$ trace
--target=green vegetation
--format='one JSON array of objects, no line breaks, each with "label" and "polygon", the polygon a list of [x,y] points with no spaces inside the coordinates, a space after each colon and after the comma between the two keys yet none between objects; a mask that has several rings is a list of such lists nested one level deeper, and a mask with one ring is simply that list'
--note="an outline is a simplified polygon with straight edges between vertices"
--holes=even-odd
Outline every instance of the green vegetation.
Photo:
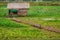
[{"label": "green vegetation", "polygon": [[[31,6],[28,11],[28,17],[44,17],[42,18],[46,17],[51,18],[51,17],[58,18],[60,17],[60,6]],[[1,7],[0,10],[0,17],[4,17],[8,16],[8,11],[6,7],[5,5],[5,7]]]},{"label": "green vegetation", "polygon": [[[38,29],[29,25],[21,23],[18,23],[13,21],[9,18],[5,18],[7,15],[8,17],[8,11],[6,7],[7,6],[4,6],[0,8],[0,40],[41,40],[39,39],[44,40],[59,40],[60,36],[60,34],[52,32],[46,30],[40,29]],[[28,11],[28,17],[17,17],[17,18],[26,22],[29,22],[39,24],[46,27],[46,26],[50,27],[54,27],[56,29],[60,29],[60,20],[58,20],[56,19],[60,17],[60,6],[31,6]],[[42,20],[42,18],[54,18],[57,20]]]},{"label": "green vegetation", "polygon": [[60,5],[60,1],[58,2],[54,0],[55,2],[50,1],[48,2],[49,1],[45,2],[30,2],[30,5],[33,6],[59,6]]},{"label": "green vegetation", "polygon": [[35,24],[39,24],[43,26],[54,27],[52,28],[60,29],[59,25],[60,27],[60,20],[55,19],[57,20],[44,20],[39,17],[20,17],[17,19],[19,19],[25,22],[29,22]]},{"label": "green vegetation", "polygon": [[11,28],[15,27],[19,28],[17,27],[21,28],[19,27],[25,27],[17,23],[10,20],[11,19],[0,18],[0,26],[7,27],[13,27]]},{"label": "green vegetation", "polygon": [[34,6],[29,8],[31,9],[28,11],[28,15],[31,17],[48,17],[48,18],[52,17],[57,18],[55,17],[59,18],[60,14],[60,6]]},{"label": "green vegetation", "polygon": [[8,11],[6,7],[8,7],[6,5],[4,6],[0,6],[0,17],[4,17],[8,16]]},{"label": "green vegetation", "polygon": [[[46,30],[43,30],[43,29],[38,29],[26,24],[22,24],[22,23],[16,23],[16,22],[10,20],[9,18],[5,18],[3,19],[3,18],[0,18],[0,40],[35,40],[36,39],[36,40],[38,39],[39,40],[41,39],[41,40],[45,40],[48,39],[48,40],[56,39],[56,40],[59,40],[60,37],[60,34],[52,32]],[[32,23],[34,22],[34,23],[40,24],[44,26],[51,26],[57,29],[60,29],[60,27],[59,27],[60,25],[59,25],[60,23],[57,21],[57,22],[54,22],[54,21],[51,22],[51,21],[44,21],[42,20],[40,21],[40,19],[39,18],[32,18],[30,17],[30,18],[28,18],[26,17],[24,18],[23,16],[22,18],[17,18],[20,19],[24,21],[25,20],[25,22],[32,22]],[[32,21],[34,21],[32,22]],[[55,23],[57,23],[55,24]],[[48,24],[49,23],[49,24]],[[51,23],[52,23],[52,24]],[[53,25],[53,26],[52,25]]]}]

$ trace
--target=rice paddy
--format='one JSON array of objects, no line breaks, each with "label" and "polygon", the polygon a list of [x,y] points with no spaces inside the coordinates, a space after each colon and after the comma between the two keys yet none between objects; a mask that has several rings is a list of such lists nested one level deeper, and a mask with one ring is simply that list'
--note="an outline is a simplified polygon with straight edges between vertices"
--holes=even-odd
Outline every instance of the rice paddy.
[{"label": "rice paddy", "polygon": [[[60,40],[60,34],[53,32],[52,32],[45,30],[36,28],[26,24],[20,23],[15,22],[10,19],[12,18],[7,18],[8,14],[8,9],[5,7],[1,8],[0,9],[0,40]],[[53,27],[57,29],[60,29],[60,20],[56,20],[60,18],[60,6],[31,6],[28,11],[28,16],[26,17],[15,17],[26,22],[29,22],[39,24],[43,26]],[[55,18],[55,20],[41,20],[44,18]]]}]

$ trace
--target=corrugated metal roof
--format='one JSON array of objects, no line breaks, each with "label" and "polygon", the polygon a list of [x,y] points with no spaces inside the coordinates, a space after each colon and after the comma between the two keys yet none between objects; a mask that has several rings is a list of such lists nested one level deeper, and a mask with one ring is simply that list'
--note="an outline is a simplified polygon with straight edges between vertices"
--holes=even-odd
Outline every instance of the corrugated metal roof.
[{"label": "corrugated metal roof", "polygon": [[29,8],[29,3],[8,3],[7,8],[10,9],[14,9],[25,8]]}]

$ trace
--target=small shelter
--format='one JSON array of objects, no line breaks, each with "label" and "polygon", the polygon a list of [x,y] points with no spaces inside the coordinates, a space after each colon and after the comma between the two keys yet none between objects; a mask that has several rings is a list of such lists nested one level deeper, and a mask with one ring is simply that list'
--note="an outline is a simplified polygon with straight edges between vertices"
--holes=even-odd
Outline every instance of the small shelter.
[{"label": "small shelter", "polygon": [[29,3],[8,3],[7,7],[9,11],[9,15],[11,16],[15,14],[20,15],[18,16],[23,16],[27,15],[27,11],[29,8]]}]

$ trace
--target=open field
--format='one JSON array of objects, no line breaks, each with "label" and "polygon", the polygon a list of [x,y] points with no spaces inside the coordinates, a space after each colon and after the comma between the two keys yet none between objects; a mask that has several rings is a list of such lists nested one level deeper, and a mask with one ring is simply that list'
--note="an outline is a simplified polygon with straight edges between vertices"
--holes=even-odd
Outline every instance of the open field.
[{"label": "open field", "polygon": [[[45,17],[50,18],[59,18],[60,16],[60,6],[31,6],[28,11],[28,17],[40,17],[47,18]],[[7,10],[6,6],[4,6],[0,8],[0,14],[1,12],[0,17],[2,17],[8,16],[8,8]]]},{"label": "open field", "polygon": [[[60,34],[54,32],[51,32],[46,30],[43,30],[43,29],[37,29],[37,28],[35,28],[29,25],[26,24],[22,24],[22,23],[16,23],[16,22],[11,21],[10,19],[5,19],[5,18],[4,19],[0,18],[0,38],[1,40],[6,40],[7,39],[7,40],[14,40],[15,39],[15,40],[20,40],[20,39],[28,39],[29,38],[30,40],[34,40],[35,39],[37,40],[37,39],[39,40],[42,39],[42,40],[49,39],[49,40],[53,40],[53,39],[59,40],[60,37]],[[24,20],[25,19],[25,22],[28,22],[28,19],[30,23],[32,20],[33,22],[38,23],[38,20],[40,24],[45,25],[45,26],[51,26],[57,29],[60,29],[60,27],[59,27],[60,25],[59,25],[60,24],[59,21],[56,21],[56,22],[55,21],[43,21],[42,20],[41,21],[36,18],[20,18],[21,20]],[[36,19],[36,20],[35,19]],[[34,21],[33,20],[34,20]]]},{"label": "open field", "polygon": [[[13,21],[9,18],[7,18],[8,14],[7,12],[9,11],[5,8],[7,7],[2,6],[4,7],[0,9],[0,40],[41,40],[39,39],[44,40],[60,40],[60,34],[54,32],[46,31],[48,30],[38,29],[36,28],[26,24],[20,23],[15,22]],[[43,26],[45,26],[52,27],[56,29],[60,29],[60,20],[57,20],[58,17],[59,19],[60,17],[60,6],[31,6],[28,11],[28,16],[26,17],[15,17],[26,22],[29,22],[39,24]],[[55,18],[56,20],[48,20],[49,21],[45,20],[42,20],[42,18]],[[6,18],[5,19],[5,17],[6,17]]]},{"label": "open field", "polygon": [[57,19],[60,15],[60,6],[36,6],[34,7],[35,6],[31,7],[29,11],[28,10],[28,15],[30,15],[32,17],[47,17],[48,18],[53,17],[57,17]]}]

